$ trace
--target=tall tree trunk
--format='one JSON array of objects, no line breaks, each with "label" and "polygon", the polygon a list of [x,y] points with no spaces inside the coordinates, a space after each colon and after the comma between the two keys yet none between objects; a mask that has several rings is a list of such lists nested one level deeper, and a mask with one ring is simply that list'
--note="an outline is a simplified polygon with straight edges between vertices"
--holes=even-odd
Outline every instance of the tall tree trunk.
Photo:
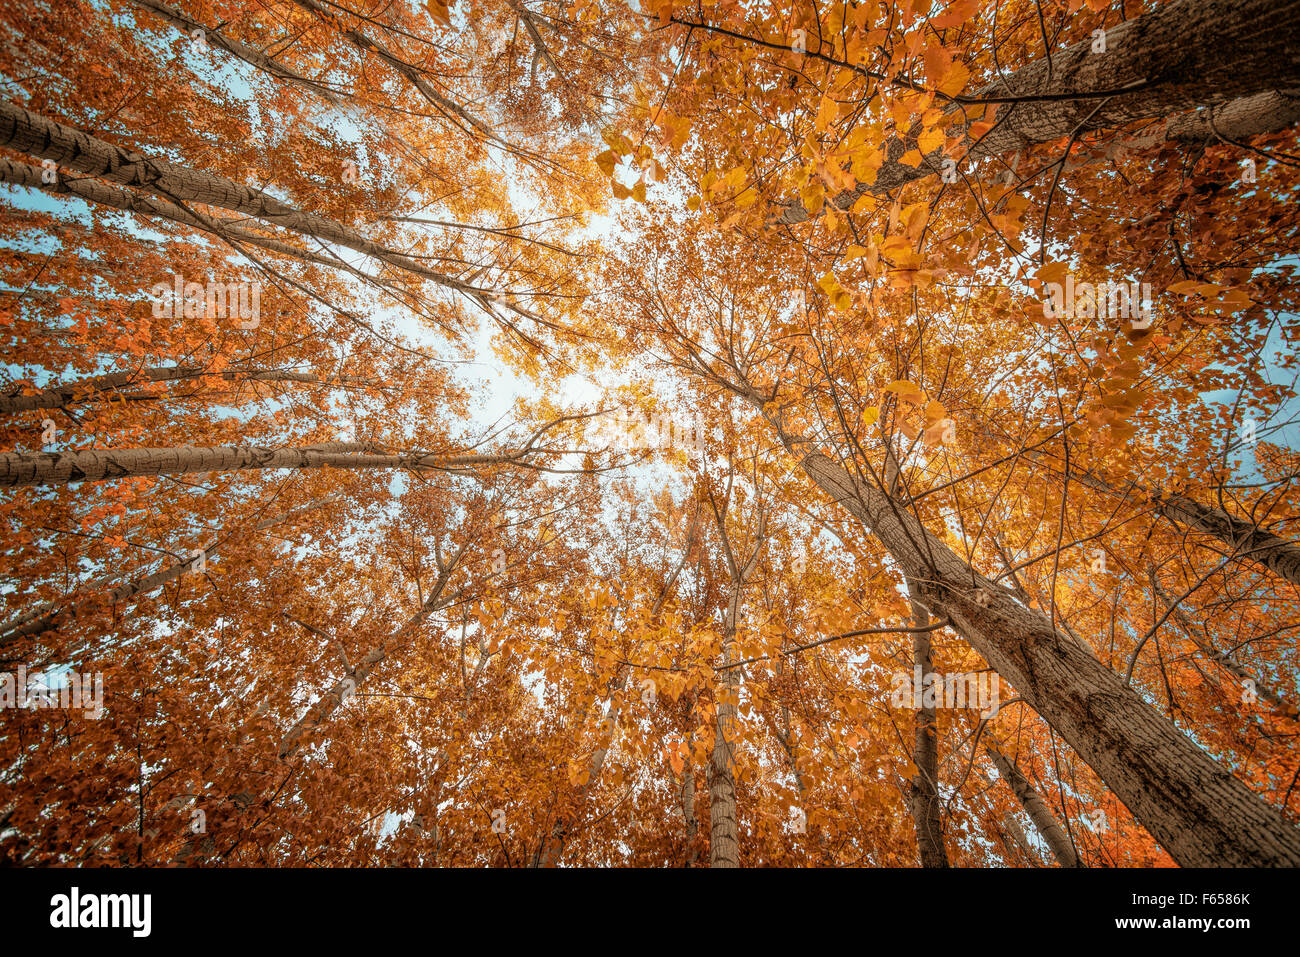
[{"label": "tall tree trunk", "polygon": [[[375,387],[382,384],[377,380],[352,376],[320,376],[314,373],[283,369],[229,369],[219,372],[212,372],[200,366],[163,366],[108,374],[48,387],[34,394],[26,395],[18,394],[0,395],[0,413],[14,413],[27,411],[60,409],[86,401],[99,400],[148,383],[163,383],[185,381],[203,377],[219,378],[228,382],[285,382],[339,386],[359,385]],[[141,399],[141,395],[123,395],[127,399]]]},{"label": "tall tree trunk", "polygon": [[684,761],[682,786],[680,792],[681,805],[685,826],[685,867],[694,867],[698,860],[699,850],[697,845],[698,829],[698,819],[696,809],[696,787],[694,767],[689,757]]},{"label": "tall tree trunk", "polygon": [[1249,681],[1259,695],[1275,707],[1284,716],[1294,721],[1300,716],[1300,710],[1269,684],[1263,681],[1243,666],[1231,655],[1220,650],[1204,627],[1193,620],[1160,585],[1154,567],[1148,567],[1148,575],[1155,594],[1201,651],[1240,681]]},{"label": "tall tree trunk", "polygon": [[[1172,494],[1161,489],[1148,489],[1135,485],[1131,488],[1150,497],[1156,509],[1174,523],[1214,537],[1232,549],[1239,558],[1259,564],[1293,584],[1300,585],[1300,544],[1259,528],[1254,521],[1234,516],[1221,509],[1204,505],[1184,495]],[[1071,469],[1068,479],[1120,498],[1127,498],[1128,493],[1095,474]],[[1032,456],[1041,461],[1049,457],[1039,454]]]},{"label": "tall tree trunk", "polygon": [[1046,803],[1012,761],[1005,757],[995,744],[986,741],[985,751],[997,767],[999,775],[1011,788],[1051,850],[1061,867],[1080,867],[1081,863],[1064,829]]},{"label": "tall tree trunk", "polygon": [[[754,548],[746,560],[735,554],[726,527],[726,503],[720,512],[715,503],[713,509],[730,577],[730,595],[724,619],[724,634],[720,669],[722,676],[717,689],[715,739],[707,774],[710,796],[710,867],[739,868],[739,843],[735,786],[735,764],[734,753],[741,671],[733,666],[736,660],[736,634],[745,585],[754,569],[765,539],[766,529],[766,512],[760,507]],[[730,483],[726,501],[730,500]]]},{"label": "tall tree trunk", "polygon": [[274,449],[252,446],[141,448],[0,454],[0,487],[44,486],[63,485],[74,482],[162,475],[285,468],[306,469],[330,468],[347,469],[453,469],[494,464],[517,464],[528,450],[496,455],[451,455],[421,451],[392,453],[380,451],[371,443],[333,442],[295,448]]},{"label": "tall tree trunk", "polygon": [[1247,140],[1254,136],[1280,131],[1300,122],[1300,91],[1267,92],[1175,117],[1168,122],[1165,132],[1166,138],[1188,143],[1209,144],[1222,139],[1229,142]]},{"label": "tall tree trunk", "polygon": [[1296,585],[1300,585],[1300,546],[1275,534],[1260,529],[1251,521],[1235,517],[1221,510],[1205,506],[1181,495],[1161,496],[1157,504],[1161,513],[1176,522],[1215,537],[1233,549],[1242,557],[1262,565],[1280,577]]},{"label": "tall tree trunk", "polygon": [[784,428],[773,406],[764,407],[764,397],[745,386],[738,389],[764,414],[783,444],[819,488],[858,519],[919,584],[917,598],[935,614],[943,616],[1020,696],[1055,728],[1177,862],[1185,866],[1294,866],[1300,863],[1300,830],[1192,742],[1109,669],[1053,627],[1048,617],[1021,605],[955,553],[894,500],[876,488],[857,481],[847,470]]},{"label": "tall tree trunk", "polygon": [[159,219],[202,230],[220,238],[253,246],[315,264],[338,268],[360,275],[360,271],[348,266],[340,260],[328,258],[246,229],[229,220],[196,213],[168,201],[140,194],[84,177],[57,176],[55,183],[43,182],[43,170],[26,163],[0,158],[0,182],[76,198],[155,219]]},{"label": "tall tree trunk", "polygon": [[[916,830],[919,860],[923,867],[943,868],[949,865],[942,834],[938,788],[938,732],[935,707],[922,706],[915,714],[914,754],[913,760],[918,772],[910,783],[908,802]],[[931,631],[916,631],[913,636],[913,663],[923,677],[931,673]],[[930,625],[930,616],[923,606],[913,600],[912,605],[913,623],[918,629]],[[909,578],[907,584],[909,595],[915,594],[916,583]]]},{"label": "tall tree trunk", "polygon": [[722,654],[723,671],[719,686],[719,699],[716,703],[715,738],[707,775],[710,797],[710,866],[716,868],[739,868],[739,849],[735,784],[734,746],[736,737],[735,724],[738,711],[734,698],[739,694],[739,669],[729,667],[736,659],[734,641],[741,595],[739,590],[733,590],[726,615],[725,633]]},{"label": "tall tree trunk", "polygon": [[[969,160],[999,155],[1083,132],[1126,125],[1134,121],[1158,119],[1241,98],[1300,89],[1300,3],[1295,0],[1178,0],[1106,30],[1106,53],[1093,53],[1091,38],[1029,64],[975,93],[971,100],[1024,97],[1023,102],[1003,102],[998,108],[997,125],[977,142],[966,137]],[[917,146],[918,127],[905,137],[893,137],[886,142],[886,158],[873,185],[860,184],[837,195],[831,204],[845,210],[864,194],[880,195],[944,169],[945,152],[941,147],[926,155],[919,169],[899,163],[902,156]],[[794,224],[811,218],[799,200],[794,200],[777,220]],[[950,127],[950,137],[967,128],[973,116]],[[959,101],[948,112],[972,111]]]},{"label": "tall tree trunk", "polygon": [[241,213],[299,234],[347,247],[413,274],[457,290],[481,295],[487,292],[458,281],[400,253],[365,238],[350,227],[294,207],[268,194],[208,172],[186,168],[160,158],[152,158],[114,145],[10,103],[0,102],[0,146],[52,161],[63,167],[123,185],[150,191],[174,202],[196,202]]},{"label": "tall tree trunk", "polygon": [[[368,273],[337,256],[324,256],[236,225],[232,220],[190,210],[170,202],[106,184],[88,177],[57,176],[54,183],[44,183],[42,170],[25,163],[0,158],[0,182],[42,190],[57,195],[65,195],[145,216],[201,230],[229,244],[250,258],[248,251],[239,247],[248,245],[305,262],[345,272],[389,293],[402,302],[410,302],[412,294],[382,278]],[[333,310],[388,344],[394,344],[358,316],[330,303]]]},{"label": "tall tree trunk", "polygon": [[1003,814],[1001,821],[1001,826],[1009,836],[1011,840],[1030,866],[1037,867],[1041,866],[1041,862],[1032,848],[1022,827],[1013,815],[1008,812]]}]

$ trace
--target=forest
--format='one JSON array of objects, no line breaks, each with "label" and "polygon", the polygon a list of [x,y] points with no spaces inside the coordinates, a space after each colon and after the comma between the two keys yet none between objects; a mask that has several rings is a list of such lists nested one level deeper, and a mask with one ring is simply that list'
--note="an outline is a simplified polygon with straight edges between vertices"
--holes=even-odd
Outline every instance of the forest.
[{"label": "forest", "polygon": [[1031,868],[1283,867],[1300,865],[1300,315],[1300,0],[33,0],[0,8],[0,864],[24,867],[718,867]]}]

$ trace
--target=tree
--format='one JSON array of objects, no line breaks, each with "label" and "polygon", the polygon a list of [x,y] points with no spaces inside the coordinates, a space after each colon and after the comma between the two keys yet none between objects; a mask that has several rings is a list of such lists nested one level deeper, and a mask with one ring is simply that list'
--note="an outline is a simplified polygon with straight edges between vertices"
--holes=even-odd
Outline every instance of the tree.
[{"label": "tree", "polygon": [[0,857],[15,864],[531,866],[1286,866],[1300,863],[1295,641],[1300,535],[1294,441],[1300,10],[1292,0],[847,1],[827,7],[497,0],[366,5],[276,0],[254,7],[203,0],[62,0],[4,11],[0,67],[13,82],[0,111],[0,327],[8,358],[0,385],[0,543],[13,584],[0,595]]}]

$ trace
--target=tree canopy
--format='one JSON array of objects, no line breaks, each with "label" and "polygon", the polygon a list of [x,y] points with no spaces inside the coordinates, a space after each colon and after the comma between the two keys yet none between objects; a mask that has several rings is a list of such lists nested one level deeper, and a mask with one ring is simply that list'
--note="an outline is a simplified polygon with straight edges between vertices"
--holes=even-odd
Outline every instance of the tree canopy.
[{"label": "tree canopy", "polygon": [[1300,4],[1292,0],[890,0],[777,5],[759,0],[389,0],[42,0],[0,12],[0,338],[0,555],[0,860],[19,865],[794,866],[1300,865],[1300,439],[1296,382]]}]

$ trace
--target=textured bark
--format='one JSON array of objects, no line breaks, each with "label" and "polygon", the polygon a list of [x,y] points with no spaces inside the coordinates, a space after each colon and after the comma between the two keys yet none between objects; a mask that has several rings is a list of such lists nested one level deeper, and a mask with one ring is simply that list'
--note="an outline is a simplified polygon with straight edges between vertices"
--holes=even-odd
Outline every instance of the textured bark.
[{"label": "textured bark", "polygon": [[740,683],[740,669],[731,666],[737,660],[735,639],[744,587],[754,568],[763,543],[766,527],[766,513],[760,513],[754,549],[744,563],[733,553],[725,525],[725,511],[719,512],[715,509],[715,515],[730,574],[731,591],[724,619],[724,637],[720,664],[719,699],[716,705],[715,739],[708,769],[708,781],[710,796],[710,866],[718,868],[739,868],[739,841],[736,804],[734,747],[736,739],[737,701]]},{"label": "textured bark", "polygon": [[[1300,546],[1290,540],[1261,529],[1251,520],[1234,516],[1220,509],[1204,505],[1183,495],[1171,494],[1159,489],[1150,490],[1134,485],[1131,489],[1149,497],[1161,514],[1175,523],[1214,537],[1234,551],[1239,558],[1257,563],[1293,584],[1300,585]],[[1127,498],[1127,492],[1092,474],[1070,471],[1069,480],[1121,498]]]},{"label": "textured bark", "polygon": [[[587,783],[581,786],[574,802],[573,816],[578,813],[597,783],[612,744],[622,702],[618,694],[626,678],[626,671],[620,670],[616,675],[610,695],[610,707],[604,722],[604,736],[590,758]],[[563,814],[528,861],[530,867],[550,867],[557,865],[572,825],[572,817]],[[673,588],[690,556],[699,524],[700,515],[697,509],[688,530],[685,547],[650,610],[650,620],[657,619],[671,594]]]},{"label": "textured bark", "polygon": [[985,750],[996,766],[1000,777],[1009,785],[1051,850],[1058,863],[1063,867],[1079,867],[1081,864],[1065,831],[1046,803],[1012,761],[1005,757],[993,743],[986,743]]},{"label": "textured bark", "polygon": [[[910,783],[908,803],[916,830],[919,861],[924,868],[940,868],[949,866],[942,834],[938,788],[938,732],[935,707],[922,707],[915,714],[913,762],[918,772]],[[931,647],[931,632],[918,630],[913,636],[913,664],[923,676],[932,672]],[[928,627],[931,617],[922,605],[912,602],[913,624],[918,628]],[[907,585],[910,594],[914,593],[917,584],[909,579]]]},{"label": "textured bark", "polygon": [[[378,380],[348,376],[321,377],[313,373],[285,369],[277,370],[227,370],[215,373],[198,366],[169,366],[148,368],[99,376],[50,387],[30,395],[13,394],[0,397],[0,413],[61,409],[84,401],[95,401],[122,394],[122,390],[144,384],[184,381],[206,376],[218,377],[227,382],[288,382],[305,384],[379,386]],[[157,398],[156,392],[131,395],[121,395],[122,399]]]},{"label": "textured bark", "polygon": [[774,427],[783,444],[822,491],[856,517],[919,584],[917,597],[933,614],[942,615],[1031,707],[1046,719],[1181,866],[1294,866],[1300,863],[1300,830],[1197,746],[1104,665],[1054,628],[1047,616],[1023,606],[952,551],[899,504],[878,489],[858,482],[847,470],[783,427],[779,416],[754,392],[742,390]]},{"label": "textured bark", "polygon": [[1041,866],[1041,862],[1033,850],[1021,826],[1014,816],[1009,813],[1004,813],[1001,819],[1001,825],[1017,848],[1031,866],[1036,867]]},{"label": "textured bark", "polygon": [[[487,291],[471,287],[362,236],[350,227],[292,206],[264,192],[203,171],[186,168],[162,159],[127,150],[10,103],[0,103],[0,146],[52,161],[62,167],[118,184],[155,193],[173,202],[196,202],[240,213],[302,235],[350,248],[402,270],[458,290],[481,295]],[[60,180],[68,175],[60,169]]]},{"label": "textured bark", "polygon": [[1165,138],[1190,143],[1210,143],[1220,140],[1241,142],[1254,136],[1283,130],[1300,122],[1300,91],[1267,92],[1172,118],[1168,123],[1164,132]]},{"label": "textured bark", "polygon": [[[1043,57],[975,93],[973,97],[1038,97],[1047,99],[999,105],[996,126],[978,141],[963,137],[968,160],[992,157],[1080,133],[1123,126],[1136,121],[1159,119],[1242,98],[1300,89],[1300,0],[1177,0],[1152,12],[1117,25],[1106,32],[1107,52],[1092,53],[1090,39],[1053,52],[1050,63]],[[898,159],[917,146],[918,127],[908,136],[887,140],[884,161],[873,185],[860,184],[837,195],[831,203],[845,210],[865,194],[880,195],[943,170],[945,154],[941,147],[926,155],[919,169],[900,164]],[[794,199],[776,221],[794,224],[811,218],[800,201]],[[948,130],[950,138],[969,127],[960,119]],[[962,110],[960,102],[948,108],[951,114]],[[1289,126],[1281,112],[1272,117]]]},{"label": "textured bark", "polygon": [[1280,714],[1293,720],[1300,718],[1300,709],[1287,700],[1270,685],[1251,672],[1230,655],[1217,648],[1213,640],[1203,627],[1193,620],[1160,585],[1154,569],[1149,567],[1148,576],[1154,591],[1160,601],[1203,653],[1241,681],[1251,681],[1258,695],[1275,707]]},{"label": "textured bark", "polygon": [[[90,606],[114,605],[154,591],[180,577],[192,568],[196,560],[192,555],[139,579],[121,584],[103,593],[85,592],[62,603],[45,605],[0,629],[0,648],[25,637],[39,635],[85,613]],[[310,502],[298,508],[254,524],[252,531],[261,531],[284,523],[333,500],[332,496]],[[202,549],[206,561],[219,552],[223,539],[216,539]]]},{"label": "textured bark", "polygon": [[83,177],[58,176],[54,184],[42,182],[42,170],[28,164],[0,158],[0,182],[42,190],[57,195],[66,195],[113,208],[202,230],[220,238],[257,247],[315,264],[347,269],[355,274],[360,273],[336,259],[330,259],[254,232],[215,217],[193,213],[175,204]]},{"label": "textured bark", "polygon": [[695,771],[689,759],[684,763],[682,786],[680,792],[681,804],[685,825],[684,843],[686,848],[685,867],[693,867],[698,862],[699,850],[697,845],[698,829],[698,819],[695,806],[696,792]]},{"label": "textured bark", "polygon": [[721,664],[724,669],[718,690],[728,698],[716,704],[715,738],[708,771],[708,781],[710,797],[710,868],[739,868],[739,848],[735,783],[734,746],[736,733],[735,724],[738,711],[733,698],[739,691],[739,670],[727,667],[735,661],[735,634],[740,596],[736,591],[728,604]]},{"label": "textured bark", "polygon": [[1234,549],[1241,556],[1264,566],[1275,574],[1296,585],[1300,585],[1300,546],[1275,534],[1260,529],[1250,521],[1235,517],[1221,510],[1205,506],[1181,495],[1161,496],[1157,504],[1162,514],[1174,521],[1212,536]]},{"label": "textured bark", "polygon": [[304,469],[332,468],[347,469],[458,469],[482,465],[519,463],[522,452],[493,455],[451,455],[419,451],[394,453],[382,452],[369,443],[333,442],[295,448],[273,449],[255,446],[142,448],[44,453],[0,453],[0,487],[64,485],[73,482],[160,475],[287,468]]}]

